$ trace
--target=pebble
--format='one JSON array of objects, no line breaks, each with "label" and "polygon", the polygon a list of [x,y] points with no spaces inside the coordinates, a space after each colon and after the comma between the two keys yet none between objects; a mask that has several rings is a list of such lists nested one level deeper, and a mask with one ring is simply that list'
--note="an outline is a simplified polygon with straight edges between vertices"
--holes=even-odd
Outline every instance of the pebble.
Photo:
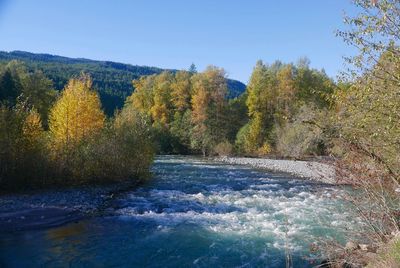
[{"label": "pebble", "polygon": [[261,168],[270,170],[275,171],[289,173],[296,176],[310,179],[332,184],[336,183],[335,176],[335,170],[333,166],[327,164],[314,161],[281,160],[271,159],[257,158],[235,157],[221,157],[216,159],[229,164],[247,165],[256,168]]}]

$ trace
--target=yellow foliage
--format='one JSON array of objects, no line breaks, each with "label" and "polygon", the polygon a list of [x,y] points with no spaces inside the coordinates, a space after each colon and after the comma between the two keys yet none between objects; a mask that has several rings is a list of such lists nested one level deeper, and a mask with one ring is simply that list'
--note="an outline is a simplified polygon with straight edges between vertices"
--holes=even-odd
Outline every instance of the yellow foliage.
[{"label": "yellow foliage", "polygon": [[90,78],[86,76],[83,76],[78,79],[71,79],[68,83],[61,95],[61,96],[52,109],[50,113],[50,132],[55,143],[55,144],[68,146],[78,142],[82,139],[91,135],[99,131],[104,126],[105,117],[101,107],[100,101],[97,93],[92,90],[92,82]]},{"label": "yellow foliage", "polygon": [[194,123],[199,124],[204,122],[207,118],[207,107],[209,100],[209,95],[205,88],[200,85],[196,88],[194,95],[192,97],[192,119]]},{"label": "yellow foliage", "polygon": [[25,119],[24,124],[23,122],[22,130],[24,137],[27,141],[27,145],[30,147],[34,147],[39,141],[43,136],[43,129],[42,127],[40,114],[34,110],[31,110]]},{"label": "yellow foliage", "polygon": [[271,145],[269,143],[265,142],[262,147],[258,149],[257,154],[260,156],[264,156],[269,154],[270,152],[271,154]]},{"label": "yellow foliage", "polygon": [[174,83],[171,85],[172,89],[171,95],[173,104],[178,111],[182,112],[190,108],[191,86],[190,79],[191,75],[189,72],[181,71],[180,71],[176,73],[176,74]]},{"label": "yellow foliage", "polygon": [[155,76],[154,75],[150,76],[143,76],[138,79],[133,81],[133,85],[135,89],[131,96],[127,97],[126,103],[131,105],[138,111],[144,114],[150,115],[150,108],[154,105],[153,96],[153,92],[152,92],[154,81]]},{"label": "yellow foliage", "polygon": [[247,145],[248,149],[250,152],[254,152],[261,145],[264,138],[263,123],[263,121],[262,114],[257,112],[253,114],[254,118],[251,122],[249,126],[249,130],[247,139]]}]

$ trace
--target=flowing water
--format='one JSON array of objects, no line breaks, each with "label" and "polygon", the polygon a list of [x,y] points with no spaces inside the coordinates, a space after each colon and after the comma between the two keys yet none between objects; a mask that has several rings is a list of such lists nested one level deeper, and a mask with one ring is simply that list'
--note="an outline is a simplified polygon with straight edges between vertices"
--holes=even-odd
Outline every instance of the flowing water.
[{"label": "flowing water", "polygon": [[11,267],[285,267],[285,258],[289,252],[295,267],[308,267],[313,266],[307,258],[311,257],[310,244],[322,238],[335,238],[343,242],[345,229],[352,228],[357,225],[346,204],[338,198],[344,191],[336,187],[298,179],[287,175],[267,172],[240,166],[223,164],[192,157],[181,157],[163,156],[157,158],[153,167],[154,179],[139,188],[118,196],[105,211],[104,215],[59,227],[45,230],[36,230],[0,235],[0,266]]}]

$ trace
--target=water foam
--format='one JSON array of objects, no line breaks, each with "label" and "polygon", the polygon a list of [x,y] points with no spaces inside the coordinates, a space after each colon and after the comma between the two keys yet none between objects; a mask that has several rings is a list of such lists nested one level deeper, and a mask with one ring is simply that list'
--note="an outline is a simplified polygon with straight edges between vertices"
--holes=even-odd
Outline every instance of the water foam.
[{"label": "water foam", "polygon": [[[130,194],[121,200],[121,208],[117,209],[115,213],[125,219],[130,219],[155,222],[157,225],[171,227],[188,224],[192,224],[209,231],[224,235],[236,235],[251,237],[263,237],[271,241],[274,248],[282,249],[289,241],[289,247],[293,250],[301,250],[307,242],[312,242],[315,238],[315,234],[325,232],[326,235],[334,235],[340,228],[351,228],[357,219],[351,220],[351,211],[342,210],[341,202],[330,198],[342,194],[340,189],[330,186],[314,184],[296,179],[279,177],[279,175],[273,175],[266,177],[264,173],[247,169],[238,168],[231,165],[223,165],[210,163],[197,159],[188,163],[188,159],[167,159],[156,160],[174,170],[179,168],[180,174],[160,172],[162,168],[153,170],[157,176],[164,176],[162,181],[170,181],[157,188],[148,189],[144,188]],[[200,191],[192,193],[190,187],[192,183],[199,184]],[[176,182],[180,185],[180,189],[170,189],[175,186]]]}]

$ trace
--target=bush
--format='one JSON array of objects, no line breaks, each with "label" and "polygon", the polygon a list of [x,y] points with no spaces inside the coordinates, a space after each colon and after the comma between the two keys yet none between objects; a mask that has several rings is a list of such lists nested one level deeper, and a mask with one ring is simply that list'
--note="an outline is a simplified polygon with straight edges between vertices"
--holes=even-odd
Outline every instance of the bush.
[{"label": "bush", "polygon": [[276,142],[276,149],[277,153],[284,157],[289,157],[298,158],[310,155],[321,155],[325,153],[325,140],[323,130],[319,125],[319,114],[311,107],[303,106],[292,122],[286,123],[284,126],[275,128]]},{"label": "bush", "polygon": [[231,143],[229,141],[225,141],[216,145],[214,149],[214,153],[218,155],[219,156],[229,156],[231,155],[233,151],[233,147]]},{"label": "bush", "polygon": [[48,162],[46,158],[45,134],[42,128],[39,114],[35,110],[25,107],[23,102],[14,107],[10,108],[5,106],[0,106],[0,184],[5,188],[21,188],[27,185],[40,185],[44,183],[47,176],[48,168]]},{"label": "bush", "polygon": [[257,155],[260,156],[265,156],[271,153],[272,149],[270,144],[267,142],[265,142],[262,147],[260,147],[257,151]]},{"label": "bush", "polygon": [[150,128],[148,121],[145,117],[137,113],[131,109],[124,109],[121,113],[117,114],[114,121],[110,122],[101,132],[80,142],[74,149],[74,153],[69,165],[67,168],[72,175],[75,183],[112,182],[133,179],[140,179],[147,176],[154,156],[154,147],[151,141]]},{"label": "bush", "polygon": [[236,149],[237,153],[243,155],[250,154],[252,150],[251,151],[250,145],[248,139],[248,137],[250,129],[250,124],[248,123],[242,127],[237,134],[235,144]]}]

